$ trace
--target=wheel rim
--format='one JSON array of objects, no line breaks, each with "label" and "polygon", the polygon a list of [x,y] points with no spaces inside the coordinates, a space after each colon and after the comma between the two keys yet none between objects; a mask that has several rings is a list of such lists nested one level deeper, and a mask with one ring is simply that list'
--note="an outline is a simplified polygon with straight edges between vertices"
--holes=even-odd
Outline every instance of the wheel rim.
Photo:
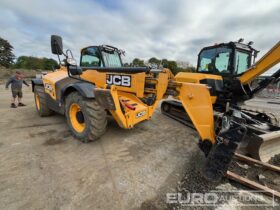
[{"label": "wheel rim", "polygon": [[78,104],[74,103],[70,105],[69,113],[70,121],[73,128],[76,132],[81,133],[84,131],[85,127],[84,116],[80,106]]},{"label": "wheel rim", "polygon": [[37,109],[40,110],[40,101],[39,96],[36,92],[35,97],[35,101]]}]

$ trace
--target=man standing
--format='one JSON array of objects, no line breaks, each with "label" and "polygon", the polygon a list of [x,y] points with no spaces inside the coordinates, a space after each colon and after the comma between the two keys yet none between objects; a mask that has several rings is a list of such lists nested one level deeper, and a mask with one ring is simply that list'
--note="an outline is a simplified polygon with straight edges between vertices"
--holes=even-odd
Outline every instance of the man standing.
[{"label": "man standing", "polygon": [[7,90],[9,86],[11,83],[12,99],[11,104],[11,108],[15,108],[17,107],[15,103],[16,97],[18,100],[18,106],[24,106],[26,105],[21,102],[22,100],[23,95],[22,90],[22,86],[23,82],[26,86],[30,86],[29,85],[23,78],[23,75],[18,71],[16,71],[16,74],[8,79],[8,80],[6,84],[6,88]]}]

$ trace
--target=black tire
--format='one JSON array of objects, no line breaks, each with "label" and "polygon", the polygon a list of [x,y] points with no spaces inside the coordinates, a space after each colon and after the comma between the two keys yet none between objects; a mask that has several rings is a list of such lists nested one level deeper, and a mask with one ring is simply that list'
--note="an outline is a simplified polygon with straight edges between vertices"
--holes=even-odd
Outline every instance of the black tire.
[{"label": "black tire", "polygon": [[170,105],[168,103],[164,102],[162,102],[161,107],[161,112],[164,113],[168,113],[170,110]]},{"label": "black tire", "polygon": [[[85,143],[89,141],[95,141],[105,133],[107,126],[107,115],[105,110],[99,104],[95,99],[89,99],[82,97],[78,92],[74,92],[69,94],[66,98],[66,116],[68,125],[73,135],[79,140]],[[79,132],[76,131],[71,122],[70,117],[70,108],[72,104],[78,104],[82,113],[83,117],[84,127],[83,131]]]},{"label": "black tire", "polygon": [[[34,94],[35,106],[38,113],[41,117],[53,115],[53,111],[52,110],[48,108],[46,101],[46,94],[45,94],[43,86],[41,86],[35,85],[34,90]],[[36,103],[38,102],[39,104]]]}]

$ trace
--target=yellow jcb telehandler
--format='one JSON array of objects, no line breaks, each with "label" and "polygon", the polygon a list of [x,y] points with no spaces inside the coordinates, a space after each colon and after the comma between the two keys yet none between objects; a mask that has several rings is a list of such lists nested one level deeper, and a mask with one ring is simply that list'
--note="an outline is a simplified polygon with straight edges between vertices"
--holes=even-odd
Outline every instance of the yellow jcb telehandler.
[{"label": "yellow jcb telehandler", "polygon": [[107,120],[107,114],[112,115],[120,127],[127,129],[133,128],[134,125],[145,120],[149,120],[152,116],[161,99],[171,96],[180,101],[185,111],[190,118],[200,137],[200,141],[204,143],[202,149],[207,157],[204,169],[204,175],[208,180],[217,181],[224,175],[239,144],[246,137],[248,129],[243,118],[234,111],[229,108],[222,114],[220,126],[218,127],[214,125],[214,118],[213,99],[210,94],[211,90],[209,85],[187,82],[179,80],[167,69],[153,69],[146,67],[124,67],[121,58],[122,51],[114,47],[106,45],[96,46],[90,46],[81,50],[80,66],[78,66],[75,61],[70,50],[63,51],[62,38],[54,35],[51,38],[51,43],[52,53],[57,54],[60,62],[60,55],[64,55],[65,59],[61,62],[58,70],[43,75],[41,79],[32,79],[32,86],[34,93],[36,108],[40,116],[46,116],[55,112],[63,114],[66,116],[69,127],[73,135],[78,139],[84,142],[95,140],[99,138],[106,130]]}]

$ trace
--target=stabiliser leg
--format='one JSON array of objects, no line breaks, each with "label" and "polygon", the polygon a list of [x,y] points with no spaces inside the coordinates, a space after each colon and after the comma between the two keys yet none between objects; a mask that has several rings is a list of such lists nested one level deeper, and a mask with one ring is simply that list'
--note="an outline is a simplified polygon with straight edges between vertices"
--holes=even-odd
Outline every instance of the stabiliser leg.
[{"label": "stabiliser leg", "polygon": [[209,154],[208,153],[207,159],[205,165],[203,169],[203,174],[206,179],[213,182],[217,182],[221,180],[221,178],[225,175],[233,157],[234,153],[238,147],[238,143],[241,142],[246,134],[247,130],[245,126],[232,120],[229,120],[227,128],[223,129],[220,133],[216,138],[216,142],[212,147]]}]

